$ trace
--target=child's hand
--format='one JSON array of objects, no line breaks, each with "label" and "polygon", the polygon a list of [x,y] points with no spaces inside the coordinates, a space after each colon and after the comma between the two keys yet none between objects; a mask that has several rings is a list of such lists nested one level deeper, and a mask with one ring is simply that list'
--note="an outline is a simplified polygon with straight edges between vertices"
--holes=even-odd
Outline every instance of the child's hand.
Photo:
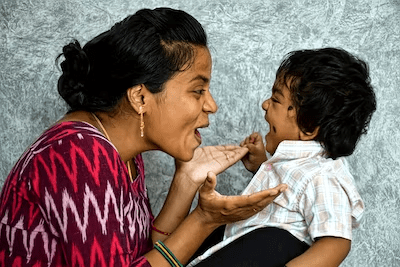
[{"label": "child's hand", "polygon": [[249,151],[242,159],[243,164],[245,165],[246,169],[253,173],[253,174],[257,172],[257,171],[261,165],[261,164],[267,160],[267,158],[263,141],[261,136],[259,133],[255,132],[256,133],[253,133],[240,143],[240,146],[249,148]]}]

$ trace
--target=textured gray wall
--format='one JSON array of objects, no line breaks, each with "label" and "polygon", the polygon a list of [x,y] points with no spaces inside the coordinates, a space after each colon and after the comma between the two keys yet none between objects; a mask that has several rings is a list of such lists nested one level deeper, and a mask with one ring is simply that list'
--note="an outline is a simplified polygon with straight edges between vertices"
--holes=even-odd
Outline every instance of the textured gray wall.
[{"label": "textured gray wall", "polygon": [[[14,163],[28,145],[47,127],[67,110],[55,91],[59,73],[54,64],[54,59],[61,51],[62,46],[75,37],[83,43],[110,27],[113,23],[144,7],[168,6],[185,10],[198,19],[205,27],[208,34],[214,62],[212,91],[219,106],[219,112],[211,118],[211,127],[202,131],[205,144],[237,143],[254,130],[261,131],[264,135],[268,129],[260,106],[263,100],[268,97],[276,69],[283,55],[291,50],[332,46],[347,49],[370,63],[372,81],[378,98],[378,109],[373,118],[368,135],[362,139],[355,153],[349,159],[360,192],[366,203],[365,221],[355,233],[352,251],[342,266],[400,266],[400,135],[399,131],[400,63],[400,0],[291,0],[287,1],[265,0],[238,1],[192,0],[161,1],[147,0],[136,1],[120,0],[0,0],[0,187]],[[147,152],[146,157],[148,187],[155,213],[159,210],[166,195],[169,183],[174,170],[172,159],[159,152]],[[218,190],[225,194],[239,194],[251,177],[238,163],[219,178]]]}]

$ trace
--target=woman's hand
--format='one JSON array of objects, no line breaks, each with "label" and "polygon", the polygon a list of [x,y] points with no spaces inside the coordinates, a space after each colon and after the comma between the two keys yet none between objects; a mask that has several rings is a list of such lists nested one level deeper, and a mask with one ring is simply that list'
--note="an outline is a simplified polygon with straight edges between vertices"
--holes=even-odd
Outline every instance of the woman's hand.
[{"label": "woman's hand", "polygon": [[249,153],[245,155],[242,159],[242,161],[247,170],[253,173],[253,174],[256,173],[259,168],[261,164],[267,160],[264,144],[262,140],[262,138],[260,134],[256,132],[254,132],[243,141],[241,142],[240,146],[249,148]]},{"label": "woman's hand", "polygon": [[254,215],[265,208],[269,204],[282,192],[287,189],[287,185],[281,184],[274,188],[261,191],[250,195],[232,196],[224,196],[215,191],[216,181],[216,174],[209,172],[206,180],[199,191],[199,203],[196,209],[200,212],[204,214],[204,217],[208,222],[217,226],[246,219]]},{"label": "woman's hand", "polygon": [[[195,150],[193,158],[189,162],[175,161],[176,167],[176,171],[170,187],[168,195],[163,207],[153,224],[160,227],[164,232],[173,232],[182,222],[187,216],[196,193],[199,188],[204,182],[209,171],[216,173],[220,173],[238,161],[248,152],[248,148],[232,145],[224,146],[211,146],[199,148]],[[153,233],[153,240],[166,238],[157,233]]]},{"label": "woman's hand", "polygon": [[234,145],[220,145],[218,146],[209,146],[197,148],[194,153],[193,158],[189,162],[175,161],[176,167],[176,175],[174,176],[182,175],[189,179],[199,187],[205,180],[209,171],[218,174],[222,172],[234,164],[238,161],[249,151],[247,147],[242,147]]}]

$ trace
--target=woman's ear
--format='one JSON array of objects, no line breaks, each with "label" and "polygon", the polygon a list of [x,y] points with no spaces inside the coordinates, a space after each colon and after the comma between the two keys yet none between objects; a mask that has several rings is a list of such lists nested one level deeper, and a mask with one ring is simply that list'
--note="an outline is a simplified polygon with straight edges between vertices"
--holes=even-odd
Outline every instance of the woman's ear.
[{"label": "woman's ear", "polygon": [[142,84],[131,87],[127,91],[127,98],[132,108],[139,114],[141,110],[144,112],[144,108],[145,104],[144,100],[147,92],[147,88]]},{"label": "woman's ear", "polygon": [[318,135],[319,130],[319,126],[317,126],[314,130],[313,132],[304,132],[300,130],[300,140],[305,141],[307,141],[314,140],[317,135]]}]

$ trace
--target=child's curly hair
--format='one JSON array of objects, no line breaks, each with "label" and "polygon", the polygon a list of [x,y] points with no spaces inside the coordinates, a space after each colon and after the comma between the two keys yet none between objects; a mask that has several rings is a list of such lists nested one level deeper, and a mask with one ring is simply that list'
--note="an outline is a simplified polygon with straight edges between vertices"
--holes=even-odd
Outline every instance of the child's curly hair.
[{"label": "child's curly hair", "polygon": [[320,141],[326,151],[328,157],[335,159],[338,157],[351,155],[361,135],[366,133],[373,113],[376,109],[376,97],[370,82],[368,67],[366,63],[342,49],[330,48],[322,48],[324,49],[294,51],[287,54],[277,71],[277,80],[284,83],[289,89],[297,115],[297,122],[300,129],[304,132],[312,132],[319,126],[318,133],[314,140]]}]

